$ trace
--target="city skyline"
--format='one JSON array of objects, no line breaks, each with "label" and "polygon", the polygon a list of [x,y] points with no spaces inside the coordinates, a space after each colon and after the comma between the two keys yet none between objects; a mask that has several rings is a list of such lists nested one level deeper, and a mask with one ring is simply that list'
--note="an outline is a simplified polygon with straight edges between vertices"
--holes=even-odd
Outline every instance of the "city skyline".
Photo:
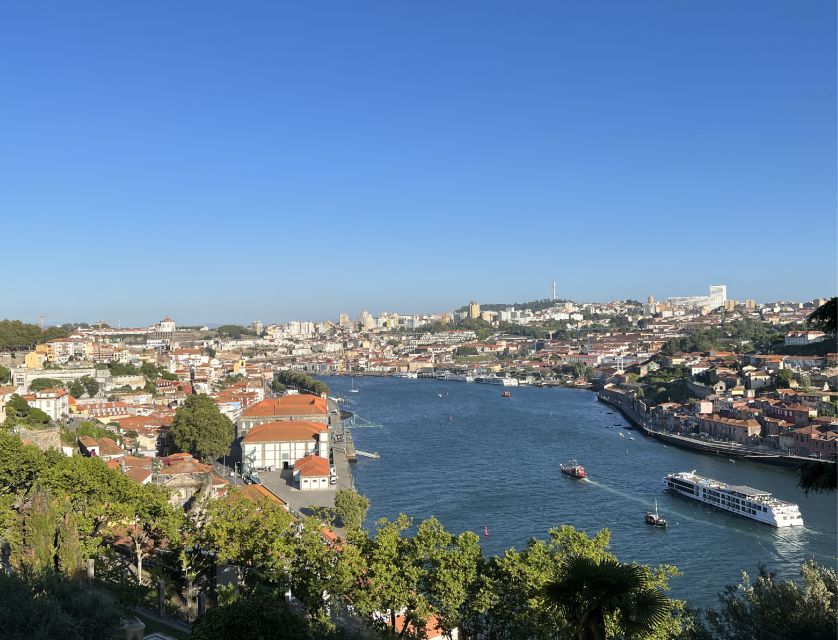
[{"label": "city skyline", "polygon": [[122,8],[101,4],[6,7],[0,33],[9,95],[0,108],[7,129],[0,142],[0,201],[7,237],[3,259],[10,273],[0,316],[24,319],[154,321],[162,313],[191,322],[332,317],[362,310],[442,311],[475,299],[496,302],[546,298],[555,277],[560,298],[599,300],[700,294],[708,282],[726,282],[732,298],[809,300],[836,291],[835,6],[745,2],[723,7],[652,2],[644,6],[483,3],[478,6],[361,4],[312,6],[263,4],[246,11],[211,3]]},{"label": "city skyline", "polygon": [[95,320],[84,318],[50,318],[45,313],[38,314],[31,319],[18,317],[2,318],[47,326],[56,326],[67,323],[87,323],[91,325],[101,322],[112,327],[145,327],[155,325],[162,321],[171,320],[181,326],[205,326],[214,327],[226,324],[249,326],[255,322],[265,325],[293,322],[339,322],[341,317],[345,315],[352,321],[359,321],[365,312],[376,318],[383,313],[390,314],[394,313],[404,316],[424,316],[451,313],[458,309],[465,309],[467,314],[469,305],[474,301],[479,305],[506,304],[510,306],[518,305],[519,310],[524,309],[520,305],[532,302],[555,299],[558,306],[559,301],[567,299],[579,304],[603,304],[633,300],[643,303],[650,299],[658,303],[670,301],[677,305],[699,304],[701,298],[706,298],[708,302],[713,298],[713,289],[725,289],[724,299],[733,300],[741,304],[751,300],[757,304],[778,303],[809,303],[819,299],[824,300],[829,296],[817,296],[812,299],[758,300],[744,296],[737,298],[733,296],[727,296],[726,285],[709,285],[710,295],[672,295],[656,296],[652,295],[636,297],[628,296],[603,300],[585,299],[574,300],[560,296],[552,298],[553,285],[551,281],[551,295],[528,299],[520,298],[505,300],[470,300],[444,308],[407,310],[388,307],[377,309],[370,307],[359,307],[355,309],[343,309],[328,317],[299,315],[280,318],[263,317],[241,318],[227,318],[219,320],[211,320],[188,315],[181,318],[173,317],[164,310],[157,313],[151,311],[135,319],[118,317],[107,319],[102,316]]}]

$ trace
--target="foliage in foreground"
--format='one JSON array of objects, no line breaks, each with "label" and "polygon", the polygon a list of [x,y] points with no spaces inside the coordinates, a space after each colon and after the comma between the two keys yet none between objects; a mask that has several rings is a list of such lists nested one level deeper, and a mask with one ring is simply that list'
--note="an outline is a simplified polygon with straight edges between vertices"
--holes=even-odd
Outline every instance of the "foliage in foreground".
[{"label": "foliage in foreground", "polygon": [[7,575],[0,573],[0,636],[6,640],[89,640],[112,637],[120,622],[121,610],[107,593],[88,585],[86,581],[51,571],[45,571],[29,575]]},{"label": "foliage in foreground", "polygon": [[791,580],[778,580],[775,574],[760,566],[756,580],[752,580],[744,573],[742,583],[735,587],[729,585],[720,597],[721,609],[702,611],[696,614],[697,624],[688,637],[695,640],[793,640],[805,638],[809,640],[834,640],[838,634],[838,576],[834,569],[818,565],[814,560],[808,560],[800,567],[801,583]]}]

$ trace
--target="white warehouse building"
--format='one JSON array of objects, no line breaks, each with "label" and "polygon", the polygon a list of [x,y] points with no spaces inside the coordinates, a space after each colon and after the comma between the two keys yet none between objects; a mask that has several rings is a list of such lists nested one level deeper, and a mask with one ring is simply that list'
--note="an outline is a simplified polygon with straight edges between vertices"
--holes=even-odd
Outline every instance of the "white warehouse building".
[{"label": "white warehouse building", "polygon": [[311,454],[329,460],[329,440],[328,427],[323,424],[305,421],[273,421],[253,427],[242,440],[242,448],[243,456],[255,455],[254,464],[257,467],[293,468],[297,461]]}]

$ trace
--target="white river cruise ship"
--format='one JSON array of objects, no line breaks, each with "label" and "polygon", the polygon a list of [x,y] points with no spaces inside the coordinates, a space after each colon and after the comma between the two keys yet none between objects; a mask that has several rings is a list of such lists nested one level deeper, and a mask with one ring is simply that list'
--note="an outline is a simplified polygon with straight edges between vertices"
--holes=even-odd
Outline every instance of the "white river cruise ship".
[{"label": "white river cruise ship", "polygon": [[733,485],[700,476],[694,471],[668,474],[665,479],[666,486],[675,493],[757,521],[777,527],[803,526],[803,520],[797,505],[772,497],[770,493],[742,485]]}]

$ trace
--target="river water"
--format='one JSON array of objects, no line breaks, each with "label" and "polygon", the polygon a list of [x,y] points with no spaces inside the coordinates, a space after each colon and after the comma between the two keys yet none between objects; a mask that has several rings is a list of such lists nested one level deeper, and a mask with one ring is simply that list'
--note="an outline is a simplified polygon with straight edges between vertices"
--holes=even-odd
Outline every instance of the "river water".
[{"label": "river water", "polygon": [[[522,548],[531,537],[546,538],[549,529],[565,523],[591,533],[606,527],[612,531],[611,549],[621,561],[676,565],[684,574],[672,580],[672,596],[688,599],[693,606],[714,606],[725,585],[739,582],[743,570],[753,575],[760,562],[783,577],[796,577],[800,562],[810,557],[835,566],[836,544],[836,495],[806,495],[796,487],[797,475],[794,471],[703,455],[667,446],[621,427],[628,422],[588,391],[559,388],[511,388],[512,398],[501,398],[502,387],[434,380],[358,377],[353,382],[359,393],[350,393],[350,378],[325,378],[333,394],[352,399],[351,410],[382,427],[353,430],[357,449],[380,453],[381,459],[360,458],[353,468],[356,488],[371,500],[367,525],[382,517],[393,518],[402,512],[419,519],[434,515],[453,533],[469,530],[480,534],[485,554],[498,554],[510,547]],[[662,486],[665,473],[694,470],[713,479],[760,488],[799,505],[806,527],[777,529],[668,494]],[[558,464],[573,457],[587,469],[590,480],[580,482],[561,475]],[[664,531],[644,524],[644,511],[654,508],[655,500],[669,526]]]}]

